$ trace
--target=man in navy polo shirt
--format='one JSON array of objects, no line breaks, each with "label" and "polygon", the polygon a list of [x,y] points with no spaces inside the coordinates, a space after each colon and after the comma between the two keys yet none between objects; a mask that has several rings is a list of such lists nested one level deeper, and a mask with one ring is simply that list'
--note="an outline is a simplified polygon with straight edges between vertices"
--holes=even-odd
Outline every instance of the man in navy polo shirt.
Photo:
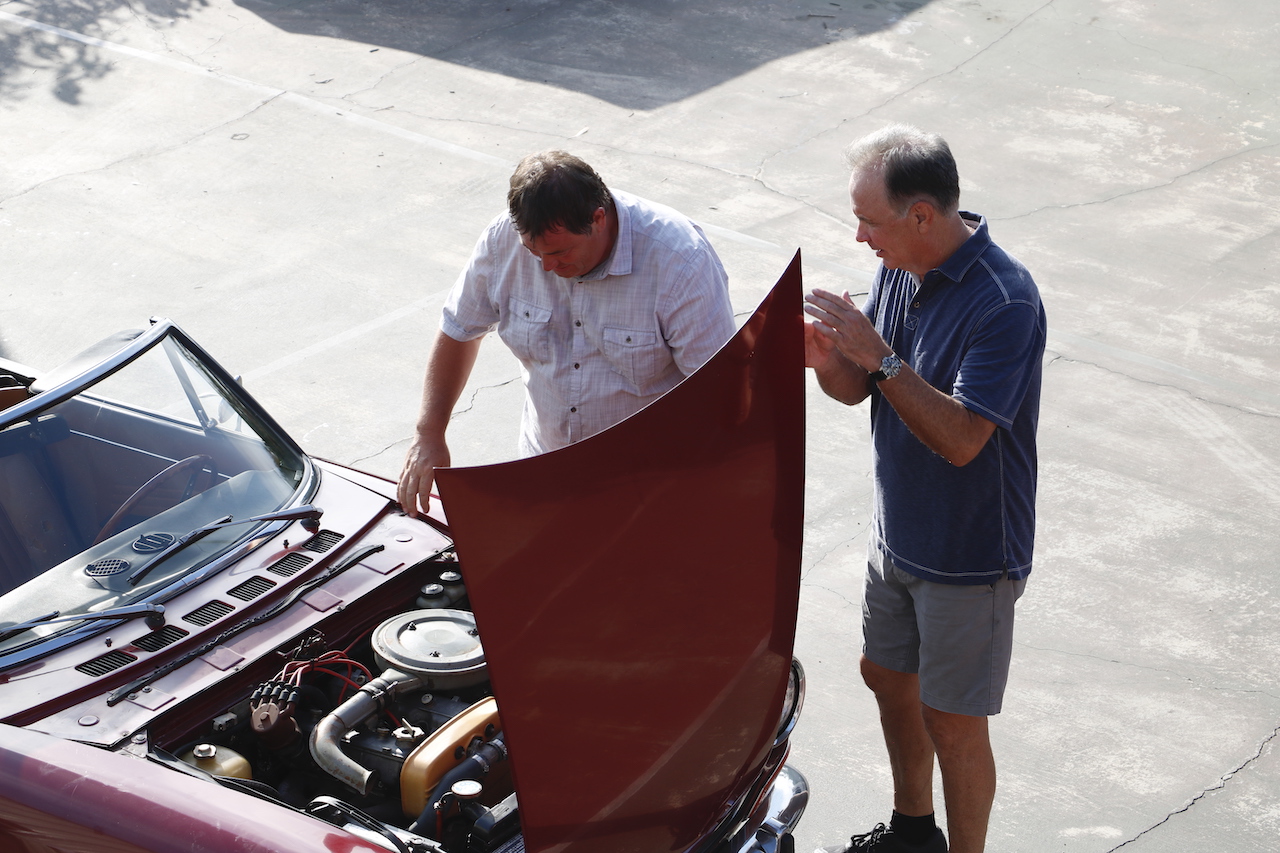
[{"label": "man in navy polo shirt", "polygon": [[883,263],[861,311],[849,298],[817,289],[805,299],[815,321],[806,327],[807,360],[826,394],[851,406],[870,396],[875,487],[863,616],[862,677],[877,698],[894,780],[893,819],[828,851],[947,851],[947,841],[935,823],[932,786],[934,755],[941,770],[952,852],[982,851],[997,780],[986,718],[1000,711],[1011,653],[1014,607],[1032,566],[1037,427],[1046,321],[1036,285],[1023,266],[991,241],[985,218],[958,210],[959,184],[955,162],[944,139],[900,124],[858,140],[846,152],[858,241],[869,244]]}]

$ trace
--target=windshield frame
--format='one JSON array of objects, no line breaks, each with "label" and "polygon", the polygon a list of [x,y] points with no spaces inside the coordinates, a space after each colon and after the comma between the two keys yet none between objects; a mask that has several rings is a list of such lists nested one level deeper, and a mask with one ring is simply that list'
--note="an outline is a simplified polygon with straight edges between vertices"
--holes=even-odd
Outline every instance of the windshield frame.
[{"label": "windshield frame", "polygon": [[[30,420],[88,390],[170,340],[187,351],[227,397],[233,397],[261,439],[295,455],[303,467],[295,490],[280,506],[281,511],[309,503],[319,487],[320,472],[310,457],[224,367],[170,320],[153,318],[149,330],[118,334],[81,353],[55,370],[42,373],[58,380],[45,390],[39,390],[42,374],[6,361],[3,367],[19,367],[24,379],[34,376],[37,394],[0,412],[0,429]],[[294,522],[287,520],[274,520],[244,525],[242,533],[217,552],[130,603],[161,604],[238,561]],[[88,620],[68,623],[65,628],[0,650],[0,670],[9,669],[120,625],[115,619]]]}]

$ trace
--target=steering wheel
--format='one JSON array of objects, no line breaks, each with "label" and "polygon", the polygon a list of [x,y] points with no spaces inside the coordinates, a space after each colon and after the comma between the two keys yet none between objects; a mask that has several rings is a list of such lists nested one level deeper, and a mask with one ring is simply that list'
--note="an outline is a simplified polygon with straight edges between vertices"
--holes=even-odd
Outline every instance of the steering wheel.
[{"label": "steering wheel", "polygon": [[217,472],[213,458],[206,454],[197,454],[173,463],[153,476],[124,501],[103,526],[94,541],[94,545],[98,544],[118,532],[115,528],[137,505],[170,479],[190,470],[190,477],[180,499],[176,503],[180,503],[192,495],[196,481],[203,469],[208,468],[211,478],[216,478]]}]

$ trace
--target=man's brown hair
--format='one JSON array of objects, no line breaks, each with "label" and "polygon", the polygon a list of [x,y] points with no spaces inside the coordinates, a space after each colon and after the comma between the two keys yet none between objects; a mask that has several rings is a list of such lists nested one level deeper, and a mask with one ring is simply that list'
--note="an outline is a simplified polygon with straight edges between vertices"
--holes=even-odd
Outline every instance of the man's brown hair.
[{"label": "man's brown hair", "polygon": [[602,208],[607,212],[613,209],[612,197],[602,179],[586,162],[561,150],[548,150],[523,157],[511,178],[507,199],[510,214],[519,233],[535,239],[554,227],[560,227],[574,234],[590,234],[595,211]]}]

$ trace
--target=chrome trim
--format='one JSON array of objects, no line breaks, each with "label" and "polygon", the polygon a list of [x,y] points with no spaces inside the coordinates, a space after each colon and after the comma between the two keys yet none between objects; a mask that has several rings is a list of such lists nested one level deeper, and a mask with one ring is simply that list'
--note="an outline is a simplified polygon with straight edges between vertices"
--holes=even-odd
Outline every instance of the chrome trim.
[{"label": "chrome trim", "polygon": [[799,718],[803,706],[805,690],[805,678],[803,668],[799,660],[793,657],[789,677],[791,681],[792,690],[791,705],[783,708],[779,730],[774,742],[775,748],[787,741],[794,730]]},{"label": "chrome trim", "polygon": [[794,848],[789,836],[799,822],[809,799],[809,789],[807,781],[800,772],[787,765],[783,767],[771,785],[768,791],[738,834],[728,840],[720,849],[728,853],[788,853]]},{"label": "chrome trim", "polygon": [[[138,335],[113,354],[104,358],[78,375],[12,406],[0,413],[0,428],[26,420],[31,414],[70,398],[131,362],[177,327],[169,321],[162,321]],[[39,382],[41,377],[37,376],[35,381]],[[45,375],[53,371],[44,371]]]}]

